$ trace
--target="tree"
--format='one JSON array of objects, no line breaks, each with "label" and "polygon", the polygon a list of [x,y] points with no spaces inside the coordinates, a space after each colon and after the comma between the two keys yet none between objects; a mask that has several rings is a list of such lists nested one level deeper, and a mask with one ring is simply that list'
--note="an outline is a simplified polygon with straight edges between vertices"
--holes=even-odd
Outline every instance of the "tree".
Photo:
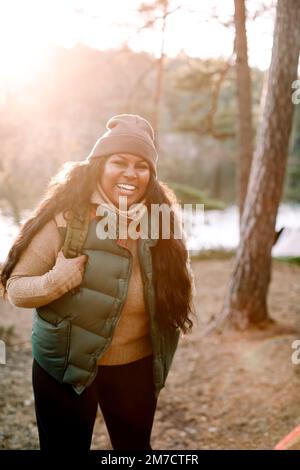
[{"label": "tree", "polygon": [[145,18],[145,22],[141,29],[154,28],[154,26],[160,22],[160,31],[161,35],[160,50],[159,56],[156,62],[157,68],[157,76],[155,84],[153,103],[153,115],[151,120],[155,135],[157,144],[158,144],[158,138],[159,120],[161,100],[162,91],[164,75],[165,59],[165,45],[167,22],[168,17],[182,7],[178,6],[172,9],[170,5],[170,0],[155,0],[151,3],[142,3],[138,9],[139,13]]},{"label": "tree", "polygon": [[267,305],[267,296],[271,275],[271,250],[274,243],[276,216],[282,192],[286,166],[288,146],[293,117],[292,84],[297,77],[297,70],[300,47],[300,0],[278,0],[276,12],[276,16],[271,64],[269,72],[267,90],[261,123],[258,130],[257,143],[254,155],[241,223],[241,238],[234,262],[231,278],[222,311],[216,322],[219,326],[223,323],[225,319],[238,328],[245,328],[251,324],[264,324],[270,321]]},{"label": "tree", "polygon": [[243,211],[250,171],[253,151],[252,105],[251,86],[251,80],[250,69],[248,63],[248,50],[246,28],[246,17],[245,0],[234,0],[235,12],[234,16],[235,28],[236,79],[238,110],[238,130],[239,152],[237,177],[238,187],[238,196],[240,219]]}]

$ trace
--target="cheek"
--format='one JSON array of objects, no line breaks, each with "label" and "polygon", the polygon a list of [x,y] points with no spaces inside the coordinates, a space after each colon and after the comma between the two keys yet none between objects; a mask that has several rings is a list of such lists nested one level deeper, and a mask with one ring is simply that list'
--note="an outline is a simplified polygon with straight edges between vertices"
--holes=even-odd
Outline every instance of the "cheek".
[{"label": "cheek", "polygon": [[150,173],[145,173],[141,175],[140,174],[141,188],[142,186],[143,190],[145,190],[149,182],[150,178]]},{"label": "cheek", "polygon": [[106,185],[113,184],[115,179],[117,178],[118,172],[115,167],[107,166],[104,170],[102,175],[101,182],[102,184]]},{"label": "cheek", "polygon": [[150,176],[150,172],[148,171],[146,172],[144,172],[140,174],[140,180],[143,184],[147,186],[148,182],[149,184]]}]

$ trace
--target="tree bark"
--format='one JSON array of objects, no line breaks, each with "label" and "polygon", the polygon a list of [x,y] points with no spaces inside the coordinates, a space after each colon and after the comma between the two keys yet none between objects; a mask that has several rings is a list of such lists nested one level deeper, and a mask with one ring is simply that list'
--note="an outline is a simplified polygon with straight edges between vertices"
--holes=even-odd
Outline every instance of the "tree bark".
[{"label": "tree bark", "polygon": [[163,83],[164,74],[165,56],[165,42],[166,28],[167,18],[169,14],[169,0],[164,0],[160,2],[161,6],[163,12],[162,17],[161,43],[160,48],[160,55],[157,61],[157,76],[155,86],[154,95],[153,112],[152,125],[154,132],[157,147],[159,144],[159,138],[158,134],[161,99]]},{"label": "tree bark", "polygon": [[256,324],[268,322],[267,294],[271,276],[271,251],[275,234],[276,216],[282,193],[287,160],[288,144],[292,123],[293,109],[291,84],[296,79],[300,47],[300,0],[278,0],[277,6],[271,64],[268,79],[268,84],[263,114],[257,137],[257,144],[253,159],[243,215],[241,222],[241,238],[234,262],[233,269],[222,311],[217,321],[218,324],[226,318],[238,328],[245,328],[251,324]]},{"label": "tree bark", "polygon": [[239,147],[238,158],[237,187],[240,221],[243,211],[250,171],[253,151],[252,107],[251,74],[248,62],[248,52],[246,26],[246,17],[245,0],[235,0],[235,12],[234,16],[235,28],[236,75],[238,111],[238,139]]}]

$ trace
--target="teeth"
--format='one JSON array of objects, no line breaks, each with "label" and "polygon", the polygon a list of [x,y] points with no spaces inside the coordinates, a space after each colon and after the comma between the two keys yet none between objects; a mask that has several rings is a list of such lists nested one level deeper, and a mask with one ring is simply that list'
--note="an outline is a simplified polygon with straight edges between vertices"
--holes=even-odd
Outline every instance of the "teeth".
[{"label": "teeth", "polygon": [[135,186],[127,184],[118,184],[118,187],[122,188],[120,189],[130,190],[134,190],[135,188]]}]

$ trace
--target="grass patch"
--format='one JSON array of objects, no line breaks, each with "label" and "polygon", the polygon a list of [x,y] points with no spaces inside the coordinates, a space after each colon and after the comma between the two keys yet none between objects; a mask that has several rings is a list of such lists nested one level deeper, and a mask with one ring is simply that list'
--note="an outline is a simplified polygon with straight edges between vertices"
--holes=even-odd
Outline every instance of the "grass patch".
[{"label": "grass patch", "polygon": [[[190,252],[190,256],[191,260],[195,261],[199,260],[218,259],[229,259],[235,256],[236,250],[232,249],[231,250],[217,249],[211,249],[207,250],[203,250],[196,252],[194,250]],[[300,266],[300,257],[285,256],[287,257],[272,257],[273,260],[283,263],[295,265]]]},{"label": "grass patch", "polygon": [[232,258],[235,254],[236,251],[234,250],[212,249],[208,249],[210,250],[202,250],[198,252],[195,252],[191,251],[190,253],[190,257],[192,261],[204,260],[219,259],[228,259]]},{"label": "grass patch", "polygon": [[0,339],[6,343],[6,344],[10,344],[12,339],[14,339],[16,335],[15,330],[15,326],[13,325],[6,326],[0,325]]},{"label": "grass patch", "polygon": [[285,257],[273,257],[274,260],[284,263],[289,264],[296,265],[300,266],[300,257],[297,257],[287,256]]}]

